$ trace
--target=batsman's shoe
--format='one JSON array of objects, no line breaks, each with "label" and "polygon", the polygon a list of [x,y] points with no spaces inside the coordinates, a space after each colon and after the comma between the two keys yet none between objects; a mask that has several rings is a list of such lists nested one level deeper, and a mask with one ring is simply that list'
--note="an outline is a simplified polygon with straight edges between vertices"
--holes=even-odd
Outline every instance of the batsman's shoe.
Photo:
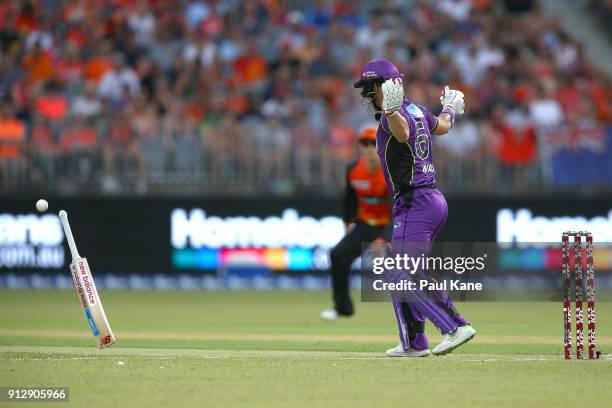
[{"label": "batsman's shoe", "polygon": [[337,311],[334,309],[327,309],[322,311],[320,315],[322,319],[330,321],[334,321],[338,319],[339,315]]},{"label": "batsman's shoe", "polygon": [[354,313],[339,313],[336,309],[332,308],[333,309],[327,309],[322,311],[320,315],[324,320],[333,321],[337,320],[337,319],[342,317],[343,318],[351,317]]},{"label": "batsman's shoe", "polygon": [[468,324],[457,328],[455,332],[446,334],[443,339],[441,343],[436,346],[433,350],[433,355],[442,355],[447,354],[451,352],[456,348],[463,344],[468,342],[475,336],[476,332],[474,328]]},{"label": "batsman's shoe", "polygon": [[428,349],[418,350],[414,349],[404,350],[402,343],[400,343],[395,347],[387,350],[385,353],[388,357],[426,357],[430,355],[430,350]]}]

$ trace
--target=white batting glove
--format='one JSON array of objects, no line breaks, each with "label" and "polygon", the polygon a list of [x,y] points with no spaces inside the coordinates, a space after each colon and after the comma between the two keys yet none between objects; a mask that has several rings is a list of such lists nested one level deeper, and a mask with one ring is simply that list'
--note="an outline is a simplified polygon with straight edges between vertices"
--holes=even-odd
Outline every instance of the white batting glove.
[{"label": "white batting glove", "polygon": [[450,89],[449,86],[445,86],[443,93],[440,99],[443,108],[449,107],[453,109],[457,115],[463,115],[465,108],[465,102],[464,95],[461,91],[455,90]]},{"label": "white batting glove", "polygon": [[402,78],[392,78],[385,81],[382,85],[382,91],[383,95],[382,108],[385,114],[390,114],[398,110],[402,106],[404,98],[404,91],[402,82]]}]

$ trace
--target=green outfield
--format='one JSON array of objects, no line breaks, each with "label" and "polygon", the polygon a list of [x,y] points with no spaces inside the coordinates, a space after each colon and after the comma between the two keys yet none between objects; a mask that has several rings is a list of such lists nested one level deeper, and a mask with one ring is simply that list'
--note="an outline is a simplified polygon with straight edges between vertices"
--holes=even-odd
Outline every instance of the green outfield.
[{"label": "green outfield", "polygon": [[[329,293],[316,292],[101,292],[102,300],[118,343],[106,350],[97,351],[74,292],[24,292],[0,292],[0,386],[69,386],[71,402],[65,406],[109,407],[166,406],[194,407],[211,406],[326,406],[396,406],[422,402],[428,406],[609,406],[612,390],[609,386],[612,360],[588,361],[564,361],[561,356],[562,317],[559,303],[460,303],[459,308],[479,332],[474,340],[448,356],[419,359],[392,359],[384,357],[384,350],[397,344],[395,323],[390,305],[383,303],[359,304],[356,317],[332,323],[321,321],[318,316],[322,309],[329,306]],[[612,348],[612,302],[598,302],[597,307],[598,348],[606,355]],[[441,336],[428,327],[432,348]]]}]

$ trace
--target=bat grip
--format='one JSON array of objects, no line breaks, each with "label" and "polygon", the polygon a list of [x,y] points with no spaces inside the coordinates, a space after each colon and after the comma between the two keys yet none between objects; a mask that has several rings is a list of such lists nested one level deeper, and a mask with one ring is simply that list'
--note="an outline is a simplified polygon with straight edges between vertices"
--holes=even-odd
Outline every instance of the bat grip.
[{"label": "bat grip", "polygon": [[73,261],[81,258],[77,250],[75,242],[68,220],[67,212],[62,209],[59,213],[59,217],[62,224],[69,247]]}]

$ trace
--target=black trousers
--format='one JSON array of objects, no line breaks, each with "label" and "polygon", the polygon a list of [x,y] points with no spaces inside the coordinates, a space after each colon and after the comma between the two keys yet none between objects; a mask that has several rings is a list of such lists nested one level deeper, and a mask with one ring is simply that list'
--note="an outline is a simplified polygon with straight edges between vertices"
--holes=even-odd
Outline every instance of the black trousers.
[{"label": "black trousers", "polygon": [[330,252],[332,284],[334,306],[338,314],[349,316],[355,312],[349,291],[349,282],[350,266],[357,257],[361,255],[362,248],[362,244],[369,244],[376,239],[380,237],[385,237],[389,232],[385,226],[378,227],[369,225],[361,221],[357,221],[352,229]]}]

